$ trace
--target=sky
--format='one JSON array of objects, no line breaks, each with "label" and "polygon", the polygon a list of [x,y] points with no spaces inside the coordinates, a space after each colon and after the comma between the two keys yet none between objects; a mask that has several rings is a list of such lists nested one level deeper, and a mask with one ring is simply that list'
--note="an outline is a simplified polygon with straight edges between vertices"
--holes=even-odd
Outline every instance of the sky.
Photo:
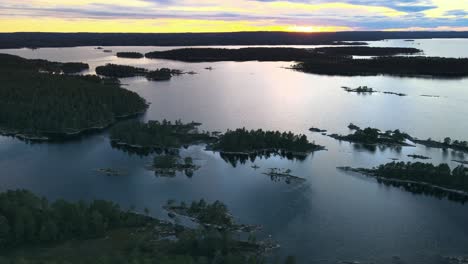
[{"label": "sky", "polygon": [[451,30],[468,31],[468,0],[0,0],[0,32],[156,32],[222,32],[245,31],[286,31],[309,32],[367,30]]}]

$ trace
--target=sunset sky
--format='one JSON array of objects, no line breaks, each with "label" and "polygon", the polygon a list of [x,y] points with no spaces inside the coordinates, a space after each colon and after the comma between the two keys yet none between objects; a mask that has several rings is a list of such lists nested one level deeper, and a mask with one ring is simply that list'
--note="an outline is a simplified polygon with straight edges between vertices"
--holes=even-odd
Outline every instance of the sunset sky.
[{"label": "sunset sky", "polygon": [[364,30],[468,30],[468,0],[339,0],[335,1],[325,0],[292,0],[286,1],[264,0],[19,0],[0,0],[0,32],[9,32],[39,31],[46,32],[220,32],[243,31],[295,31],[306,32]]}]

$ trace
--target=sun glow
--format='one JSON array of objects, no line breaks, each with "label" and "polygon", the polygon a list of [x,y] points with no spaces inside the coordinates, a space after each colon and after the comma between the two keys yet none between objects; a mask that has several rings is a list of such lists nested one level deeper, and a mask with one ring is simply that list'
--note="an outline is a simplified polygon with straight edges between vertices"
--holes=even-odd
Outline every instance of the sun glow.
[{"label": "sun glow", "polygon": [[323,32],[328,32],[347,31],[352,30],[352,28],[343,26],[300,26],[294,25],[296,26],[291,26],[286,28],[286,31],[293,32],[302,32],[306,33]]}]

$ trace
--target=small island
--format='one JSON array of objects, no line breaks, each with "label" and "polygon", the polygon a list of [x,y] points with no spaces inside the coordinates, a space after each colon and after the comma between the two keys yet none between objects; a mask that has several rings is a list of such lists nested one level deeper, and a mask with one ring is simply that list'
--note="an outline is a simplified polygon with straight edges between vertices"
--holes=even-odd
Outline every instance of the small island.
[{"label": "small island", "polygon": [[88,68],[88,64],[76,63],[59,63],[40,60],[27,60],[13,55],[0,55],[0,81],[2,85],[0,92],[0,134],[13,136],[27,140],[39,140],[43,141],[61,138],[75,137],[87,132],[101,130],[113,124],[120,119],[140,114],[146,111],[148,106],[145,100],[134,92],[121,88],[119,81],[115,79],[103,78],[96,76],[69,75],[66,73],[76,73],[83,69]]},{"label": "small island", "polygon": [[308,130],[312,132],[322,133],[326,133],[328,131],[323,129],[313,127]]},{"label": "small island", "polygon": [[146,77],[149,81],[163,81],[170,80],[173,76],[182,74],[181,70],[176,70],[165,68],[158,69],[154,70],[149,70],[142,68],[124,65],[108,64],[102,66],[98,66],[96,69],[96,73],[103,76],[109,77],[120,78],[124,78],[142,76]]},{"label": "small island", "polygon": [[398,130],[382,132],[378,129],[369,127],[364,129],[360,129],[360,128],[351,124],[349,127],[355,129],[355,133],[347,135],[343,135],[333,134],[329,136],[338,140],[351,142],[354,143],[360,143],[368,145],[376,145],[399,146],[414,146],[406,142],[406,140],[411,138],[409,135]]},{"label": "small island", "polygon": [[367,94],[380,93],[393,95],[402,96],[406,96],[406,94],[386,91],[381,92],[373,89],[373,88],[366,86],[360,86],[356,88],[352,88],[344,86],[342,87],[346,92],[362,94]]},{"label": "small island", "polygon": [[414,190],[421,191],[418,187],[423,188],[428,188],[437,190],[446,194],[446,195],[451,194],[465,197],[463,201],[468,201],[468,168],[461,165],[451,170],[447,164],[434,165],[430,163],[425,163],[417,162],[413,163],[397,162],[392,162],[370,169],[361,168],[357,169],[346,167],[339,168],[347,171],[351,171],[360,173],[393,183],[406,185],[409,188],[413,188]]},{"label": "small island", "polygon": [[407,156],[414,159],[416,159],[427,160],[432,158],[426,156],[414,154],[409,155]]},{"label": "small island", "polygon": [[194,164],[192,157],[186,157],[182,160],[179,155],[166,154],[164,155],[159,155],[154,157],[153,162],[149,168],[149,169],[154,171],[157,176],[168,177],[175,177],[177,172],[184,172],[187,177],[192,177],[194,172],[200,168],[200,167]]},{"label": "small island", "polygon": [[263,173],[265,175],[269,176],[272,181],[274,182],[278,182],[284,180],[285,184],[297,183],[301,183],[307,180],[305,179],[297,176],[291,175],[292,171],[289,169],[273,168],[269,168],[268,171]]},{"label": "small island", "polygon": [[292,69],[303,72],[309,73],[329,75],[352,76],[375,76],[384,74],[397,76],[420,77],[459,78],[468,76],[468,59],[464,58],[452,58],[430,57],[408,57],[398,56],[396,57],[388,56],[386,57],[378,57],[370,59],[357,59],[342,57],[336,57],[336,59],[312,59],[304,61],[292,66]]},{"label": "small island", "polygon": [[137,52],[117,52],[116,55],[117,57],[122,58],[126,58],[137,59],[144,58],[144,54]]}]

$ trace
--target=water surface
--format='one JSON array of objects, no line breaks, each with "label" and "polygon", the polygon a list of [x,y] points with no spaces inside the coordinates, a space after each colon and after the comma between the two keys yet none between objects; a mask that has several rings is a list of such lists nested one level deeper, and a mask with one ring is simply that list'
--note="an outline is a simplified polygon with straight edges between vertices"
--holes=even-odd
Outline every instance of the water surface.
[{"label": "water surface", "polygon": [[[455,167],[454,159],[465,159],[464,155],[420,146],[370,151],[308,131],[311,126],[326,129],[333,133],[350,133],[346,126],[351,122],[362,127],[369,126],[383,129],[399,129],[419,138],[442,139],[447,136],[460,140],[468,140],[468,106],[468,79],[438,79],[404,78],[387,76],[361,77],[322,76],[297,72],[285,69],[294,62],[242,62],[186,63],[165,60],[123,59],[90,47],[29,50],[25,49],[0,51],[31,58],[39,58],[60,61],[82,61],[90,64],[92,74],[95,67],[107,63],[129,64],[150,69],[166,67],[198,72],[198,75],[183,75],[166,82],[149,82],[144,78],[122,78],[126,88],[136,92],[152,103],[143,120],[179,119],[202,122],[202,129],[223,131],[240,127],[287,131],[306,134],[309,139],[327,147],[327,151],[316,152],[302,161],[292,161],[276,157],[233,165],[225,162],[218,154],[204,151],[204,146],[193,146],[181,152],[182,156],[192,156],[201,167],[191,179],[181,174],[174,178],[160,178],[144,168],[153,158],[127,154],[111,147],[106,132],[75,141],[58,144],[30,144],[8,137],[0,137],[0,190],[24,188],[53,199],[62,198],[72,200],[109,199],[127,207],[135,205],[138,210],[148,207],[154,216],[165,217],[160,205],[169,199],[189,201],[201,198],[224,201],[241,222],[264,225],[263,235],[272,235],[283,247],[273,255],[296,255],[300,263],[332,263],[357,260],[366,263],[439,263],[441,256],[468,255],[468,207],[459,203],[406,192],[397,188],[380,185],[372,179],[340,172],[336,166],[369,167],[388,162],[394,157],[409,162],[408,154],[431,156],[434,163],[446,162]],[[468,56],[468,40],[417,40],[413,43],[401,40],[380,41],[377,45],[416,45],[430,56]],[[304,184],[291,184],[273,181],[261,173],[272,167],[289,168],[293,174],[308,179]],[[378,90],[409,94],[405,97],[384,94],[360,95],[344,92],[340,86],[354,87],[364,84]],[[110,177],[94,172],[99,168],[114,168],[127,172],[128,176]],[[109,47],[114,51],[150,51],[169,47]],[[436,95],[441,97],[431,98],[420,95]],[[258,170],[251,168],[253,164],[260,166]],[[448,52],[456,48],[457,54]]]}]

